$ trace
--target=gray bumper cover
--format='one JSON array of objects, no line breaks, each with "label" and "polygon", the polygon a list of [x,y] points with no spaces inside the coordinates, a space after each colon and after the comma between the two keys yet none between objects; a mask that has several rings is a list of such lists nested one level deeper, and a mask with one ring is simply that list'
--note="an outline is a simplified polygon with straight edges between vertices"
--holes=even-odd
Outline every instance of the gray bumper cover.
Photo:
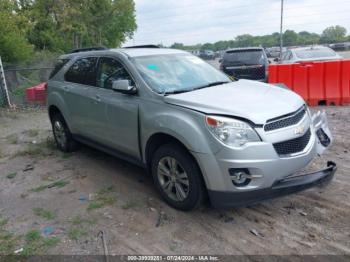
[{"label": "gray bumper cover", "polygon": [[315,186],[327,183],[327,182],[331,181],[337,169],[335,162],[328,161],[326,169],[310,173],[286,178],[275,182],[272,187],[263,189],[246,192],[235,192],[209,191],[209,195],[212,205],[217,208],[225,208],[243,206],[251,205],[266,200],[302,191]]}]

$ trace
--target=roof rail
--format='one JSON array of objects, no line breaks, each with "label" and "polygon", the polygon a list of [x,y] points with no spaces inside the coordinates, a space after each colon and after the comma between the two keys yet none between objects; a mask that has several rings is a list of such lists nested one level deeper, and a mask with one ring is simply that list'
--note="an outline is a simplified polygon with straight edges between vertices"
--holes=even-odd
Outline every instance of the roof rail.
[{"label": "roof rail", "polygon": [[123,47],[124,48],[161,48],[157,45],[139,45],[135,46],[131,46]]},{"label": "roof rail", "polygon": [[80,48],[71,50],[69,53],[78,53],[80,52],[93,51],[105,50],[109,49],[103,46],[99,46],[101,47],[94,47]]}]

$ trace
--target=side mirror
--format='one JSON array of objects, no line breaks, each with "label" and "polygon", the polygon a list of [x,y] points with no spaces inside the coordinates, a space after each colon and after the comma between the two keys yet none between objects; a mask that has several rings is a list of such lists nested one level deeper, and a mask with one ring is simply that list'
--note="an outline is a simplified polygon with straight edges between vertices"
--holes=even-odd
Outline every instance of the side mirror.
[{"label": "side mirror", "polygon": [[136,87],[132,86],[130,81],[128,80],[115,80],[117,81],[113,81],[112,86],[112,90],[114,90],[114,91],[126,94],[136,94],[137,92],[137,91]]},{"label": "side mirror", "polygon": [[219,63],[222,63],[223,59],[219,59]]}]

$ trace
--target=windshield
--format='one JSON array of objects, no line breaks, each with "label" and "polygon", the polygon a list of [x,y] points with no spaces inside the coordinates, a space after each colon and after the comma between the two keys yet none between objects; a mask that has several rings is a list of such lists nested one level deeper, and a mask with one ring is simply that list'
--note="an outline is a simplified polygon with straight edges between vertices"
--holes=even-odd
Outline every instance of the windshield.
[{"label": "windshield", "polygon": [[336,54],[333,50],[324,48],[325,49],[314,49],[300,50],[296,50],[295,53],[298,58],[305,59],[311,58],[328,57],[335,57],[336,55]]},{"label": "windshield", "polygon": [[260,50],[240,50],[238,51],[229,51],[225,53],[224,60],[225,61],[232,63],[238,64],[249,65],[260,64],[264,64],[264,56],[262,51]]},{"label": "windshield", "polygon": [[199,58],[190,54],[172,54],[170,55],[160,55],[146,56],[133,58],[133,61],[136,67],[144,79],[152,90],[158,93],[174,93],[191,91],[195,89],[201,88],[212,85],[215,83],[231,82],[230,78]]}]

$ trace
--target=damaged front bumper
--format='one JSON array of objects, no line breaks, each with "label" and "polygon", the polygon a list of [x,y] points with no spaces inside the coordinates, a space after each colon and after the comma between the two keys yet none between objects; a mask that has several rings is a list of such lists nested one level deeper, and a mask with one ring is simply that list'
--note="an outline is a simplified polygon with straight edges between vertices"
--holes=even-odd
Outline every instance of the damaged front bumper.
[{"label": "damaged front bumper", "polygon": [[312,187],[320,185],[325,184],[332,180],[333,176],[337,169],[336,164],[333,162],[329,161],[326,168],[322,170],[306,174],[295,176],[289,177],[275,182],[272,187],[264,189],[257,190],[244,192],[231,192],[213,191],[209,191],[209,195],[211,202],[214,207],[221,208],[235,207],[251,205],[262,201],[271,199],[287,195],[305,190]]},{"label": "damaged front bumper", "polygon": [[[337,168],[335,163],[330,161],[327,164],[327,168],[315,172],[299,175],[294,175],[302,168],[300,159],[305,159],[305,166],[317,155],[321,155],[332,143],[333,138],[329,129],[328,124],[327,117],[325,112],[318,112],[312,116],[312,129],[314,142],[311,141],[312,149],[300,156],[281,159],[276,161],[283,161],[283,165],[279,164],[283,169],[290,170],[292,169],[291,165],[298,165],[300,166],[287,176],[281,176],[280,174],[268,173],[267,171],[266,165],[259,165],[264,172],[262,178],[265,181],[269,181],[266,179],[271,179],[268,186],[249,190],[249,189],[240,188],[240,190],[231,191],[209,190],[209,195],[212,205],[219,208],[224,208],[251,205],[266,200],[294,193],[328,182],[332,179]],[[267,166],[270,167],[275,167],[271,171],[276,169],[276,163],[272,165],[271,162]],[[251,163],[247,168],[253,165]]]}]

